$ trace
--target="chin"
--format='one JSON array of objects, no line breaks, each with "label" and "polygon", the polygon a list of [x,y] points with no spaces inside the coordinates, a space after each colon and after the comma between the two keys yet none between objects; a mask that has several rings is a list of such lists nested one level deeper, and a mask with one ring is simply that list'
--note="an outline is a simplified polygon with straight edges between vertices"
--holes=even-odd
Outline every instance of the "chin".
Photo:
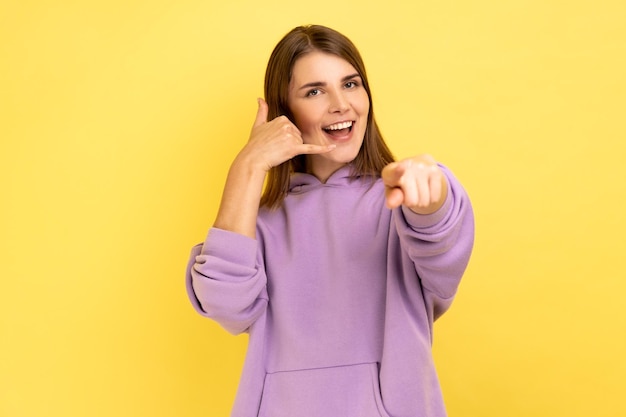
[{"label": "chin", "polygon": [[358,156],[359,149],[342,149],[338,148],[328,153],[329,160],[330,159],[337,162],[346,164],[351,162]]}]

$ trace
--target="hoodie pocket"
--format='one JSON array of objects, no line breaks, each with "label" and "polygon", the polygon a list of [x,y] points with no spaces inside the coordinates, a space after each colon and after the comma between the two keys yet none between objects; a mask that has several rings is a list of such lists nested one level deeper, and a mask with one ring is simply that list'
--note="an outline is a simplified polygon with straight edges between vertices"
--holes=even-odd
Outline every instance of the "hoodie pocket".
[{"label": "hoodie pocket", "polygon": [[260,417],[389,417],[383,407],[380,391],[378,375],[378,367],[376,363],[368,363],[324,368],[277,372],[266,375],[259,413]]}]

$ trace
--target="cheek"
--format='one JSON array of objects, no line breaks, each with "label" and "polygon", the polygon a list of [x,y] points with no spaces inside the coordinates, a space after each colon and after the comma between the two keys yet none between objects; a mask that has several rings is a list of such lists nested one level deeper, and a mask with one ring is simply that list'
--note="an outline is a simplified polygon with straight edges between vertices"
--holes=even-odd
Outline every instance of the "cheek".
[{"label": "cheek", "polygon": [[310,130],[312,123],[310,116],[310,112],[300,107],[296,106],[289,109],[292,115],[293,122],[299,130],[303,133],[307,130]]},{"label": "cheek", "polygon": [[360,110],[361,114],[366,117],[369,113],[370,100],[369,99],[367,92],[363,92],[363,97],[361,101],[359,102],[361,103]]},{"label": "cheek", "polygon": [[317,133],[317,125],[313,124],[311,120],[303,119],[299,119],[301,120],[297,120],[296,126],[299,130],[304,141],[306,143],[308,142],[308,138],[313,137],[314,134]]}]

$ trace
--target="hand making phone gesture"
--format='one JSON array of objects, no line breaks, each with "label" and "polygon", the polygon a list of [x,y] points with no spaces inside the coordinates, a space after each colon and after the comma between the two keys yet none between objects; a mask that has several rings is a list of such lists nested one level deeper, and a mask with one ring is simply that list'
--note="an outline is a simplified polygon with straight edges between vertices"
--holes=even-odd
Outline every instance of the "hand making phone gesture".
[{"label": "hand making phone gesture", "polygon": [[303,143],[300,131],[286,116],[280,116],[270,121],[267,120],[268,112],[268,106],[264,99],[258,99],[258,109],[248,142],[239,153],[230,167],[220,206],[214,227],[239,233],[254,238],[256,233],[256,223],[261,195],[266,174],[271,168],[289,160],[297,155],[308,154],[318,154],[333,151],[334,145],[325,146]]}]

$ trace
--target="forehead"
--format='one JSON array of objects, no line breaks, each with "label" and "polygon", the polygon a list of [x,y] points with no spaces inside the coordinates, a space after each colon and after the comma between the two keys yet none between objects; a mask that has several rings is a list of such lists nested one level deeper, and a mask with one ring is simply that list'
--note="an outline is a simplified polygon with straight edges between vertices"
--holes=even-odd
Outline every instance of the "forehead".
[{"label": "forehead", "polygon": [[292,71],[292,77],[291,81],[295,84],[313,82],[330,82],[358,72],[348,61],[341,57],[333,54],[319,51],[313,51],[302,56],[295,62]]}]

